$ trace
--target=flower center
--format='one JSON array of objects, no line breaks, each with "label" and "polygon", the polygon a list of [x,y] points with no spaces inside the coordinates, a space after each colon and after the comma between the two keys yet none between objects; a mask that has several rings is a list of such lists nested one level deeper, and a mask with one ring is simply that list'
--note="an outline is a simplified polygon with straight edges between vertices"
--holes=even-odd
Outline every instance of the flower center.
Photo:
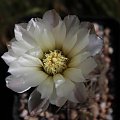
[{"label": "flower center", "polygon": [[42,58],[43,63],[43,67],[46,73],[51,74],[49,75],[54,75],[58,73],[60,73],[65,69],[67,68],[67,64],[68,58],[65,57],[60,50],[56,50],[52,51],[48,52],[50,53],[45,53],[43,59]]}]

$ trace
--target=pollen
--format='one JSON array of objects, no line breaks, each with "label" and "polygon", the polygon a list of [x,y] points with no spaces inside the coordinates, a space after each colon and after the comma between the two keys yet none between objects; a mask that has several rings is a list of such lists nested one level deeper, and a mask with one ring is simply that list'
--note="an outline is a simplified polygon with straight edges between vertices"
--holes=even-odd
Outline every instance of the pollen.
[{"label": "pollen", "polygon": [[43,67],[46,73],[50,75],[54,75],[58,73],[60,73],[67,68],[67,66],[68,58],[63,55],[62,53],[63,52],[59,50],[55,50],[53,51],[49,51],[49,53],[45,53],[43,59],[42,58],[43,66]]}]

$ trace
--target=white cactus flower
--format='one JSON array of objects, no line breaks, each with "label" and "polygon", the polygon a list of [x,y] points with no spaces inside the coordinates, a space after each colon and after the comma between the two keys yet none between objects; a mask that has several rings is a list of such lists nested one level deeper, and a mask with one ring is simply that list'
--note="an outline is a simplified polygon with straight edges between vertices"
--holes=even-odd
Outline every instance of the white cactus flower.
[{"label": "white cactus flower", "polygon": [[12,74],[6,78],[7,87],[11,89],[16,92],[21,93],[33,87],[37,87],[29,97],[28,105],[29,111],[34,114],[43,111],[47,109],[49,103],[54,104],[61,107],[68,100],[76,103],[80,103],[84,102],[87,98],[87,93],[86,88],[84,84],[86,81],[85,77],[96,68],[97,65],[94,59],[94,56],[101,51],[102,47],[102,40],[97,37],[94,33],[90,33],[90,29],[88,27],[88,23],[84,23],[80,22],[77,16],[73,15],[68,15],[62,20],[55,10],[49,10],[43,15],[43,19],[37,18],[32,18],[28,23],[16,24],[14,30],[15,34],[15,38],[11,42],[8,48],[8,52],[4,53],[2,57],[9,67],[8,72]]}]

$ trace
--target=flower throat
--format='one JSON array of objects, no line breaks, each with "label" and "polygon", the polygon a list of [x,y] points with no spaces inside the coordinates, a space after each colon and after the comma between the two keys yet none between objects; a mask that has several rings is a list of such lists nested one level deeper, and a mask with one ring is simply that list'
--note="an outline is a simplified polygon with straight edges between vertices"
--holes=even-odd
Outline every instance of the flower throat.
[{"label": "flower throat", "polygon": [[48,73],[50,75],[54,75],[58,73],[60,73],[67,68],[67,64],[68,58],[65,57],[60,50],[55,50],[53,51],[49,51],[49,53],[45,53],[43,59],[42,58],[43,63],[43,67],[46,73]]}]

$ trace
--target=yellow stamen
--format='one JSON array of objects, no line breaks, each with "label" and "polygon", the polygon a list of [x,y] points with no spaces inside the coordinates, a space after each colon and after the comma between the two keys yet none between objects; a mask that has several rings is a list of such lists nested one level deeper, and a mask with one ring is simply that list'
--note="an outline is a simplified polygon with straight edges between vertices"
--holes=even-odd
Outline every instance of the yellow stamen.
[{"label": "yellow stamen", "polygon": [[49,53],[45,53],[43,60],[42,58],[43,63],[43,67],[46,73],[51,74],[49,75],[54,75],[58,73],[60,73],[65,69],[67,68],[67,64],[68,58],[66,58],[63,54],[62,56],[62,52],[58,50],[53,50],[55,51],[50,51]]}]

